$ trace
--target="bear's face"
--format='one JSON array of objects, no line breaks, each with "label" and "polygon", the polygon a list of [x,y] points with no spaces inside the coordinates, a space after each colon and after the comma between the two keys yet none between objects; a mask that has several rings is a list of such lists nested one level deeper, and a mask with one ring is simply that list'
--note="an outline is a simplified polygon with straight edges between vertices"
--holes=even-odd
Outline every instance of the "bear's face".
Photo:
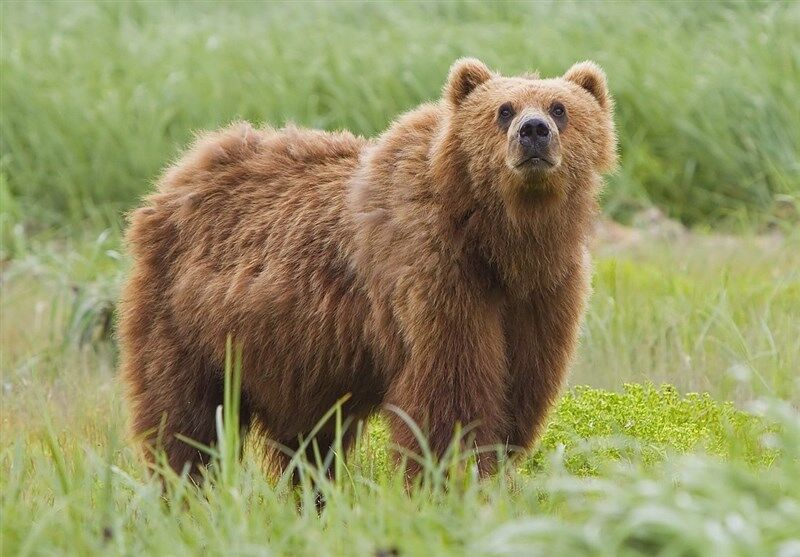
[{"label": "bear's face", "polygon": [[540,79],[536,76],[504,77],[495,74],[476,59],[461,59],[452,67],[444,93],[450,112],[448,121],[460,152],[464,154],[473,183],[494,185],[502,190],[513,190],[505,193],[532,192],[566,193],[586,180],[587,172],[597,174],[610,169],[616,161],[616,141],[612,118],[613,106],[602,70],[592,62],[579,63],[570,68],[562,78]]}]

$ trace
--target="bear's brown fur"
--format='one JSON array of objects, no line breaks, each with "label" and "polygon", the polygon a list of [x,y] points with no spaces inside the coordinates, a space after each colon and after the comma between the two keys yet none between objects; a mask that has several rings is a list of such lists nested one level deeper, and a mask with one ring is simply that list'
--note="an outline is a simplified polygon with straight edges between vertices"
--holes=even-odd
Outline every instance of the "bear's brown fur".
[{"label": "bear's brown fur", "polygon": [[[389,404],[403,411],[421,426],[435,455],[444,453],[458,425],[472,427],[470,442],[478,446],[528,447],[535,439],[566,375],[589,289],[587,241],[597,209],[600,174],[612,167],[617,156],[611,102],[603,72],[590,61],[575,65],[562,78],[500,77],[475,59],[461,59],[453,65],[441,101],[424,105],[402,116],[377,140],[296,128],[255,130],[243,122],[201,138],[187,155],[164,174],[157,191],[132,216],[127,238],[134,261],[121,304],[122,374],[129,389],[134,431],[148,447],[158,436],[173,468],[202,465],[205,456],[174,436],[178,433],[209,445],[215,439],[215,408],[222,402],[223,358],[228,334],[243,346],[242,425],[256,424],[272,439],[292,449],[342,395],[352,394],[343,411],[358,420]],[[546,157],[524,159],[521,122],[537,116],[552,133]],[[388,412],[394,439],[400,446],[419,450],[410,428],[397,412]],[[481,473],[490,472],[496,457],[488,452],[478,460]],[[316,436],[323,449],[333,441],[332,427],[326,427]]]}]

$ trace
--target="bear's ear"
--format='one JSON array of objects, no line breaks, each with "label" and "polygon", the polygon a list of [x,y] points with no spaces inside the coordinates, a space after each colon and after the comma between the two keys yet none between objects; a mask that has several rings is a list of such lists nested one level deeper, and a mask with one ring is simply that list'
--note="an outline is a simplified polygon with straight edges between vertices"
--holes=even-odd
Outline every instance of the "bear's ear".
[{"label": "bear's ear", "polygon": [[444,97],[454,105],[459,105],[476,87],[489,80],[493,74],[480,60],[473,58],[462,58],[455,61],[451,67],[446,85],[444,91]]},{"label": "bear's ear", "polygon": [[591,61],[586,61],[574,64],[564,75],[564,79],[575,83],[593,95],[602,108],[606,109],[609,108],[611,102],[607,86],[607,82],[605,74],[599,65]]}]

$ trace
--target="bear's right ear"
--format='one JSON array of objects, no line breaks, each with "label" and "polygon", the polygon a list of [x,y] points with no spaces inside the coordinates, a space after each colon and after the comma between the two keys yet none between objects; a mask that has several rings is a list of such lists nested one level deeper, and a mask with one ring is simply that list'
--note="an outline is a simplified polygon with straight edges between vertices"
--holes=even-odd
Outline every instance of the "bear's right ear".
[{"label": "bear's right ear", "polygon": [[476,58],[462,58],[455,61],[451,67],[446,85],[444,89],[444,97],[455,106],[458,106],[476,87],[489,80],[493,75],[486,65]]}]

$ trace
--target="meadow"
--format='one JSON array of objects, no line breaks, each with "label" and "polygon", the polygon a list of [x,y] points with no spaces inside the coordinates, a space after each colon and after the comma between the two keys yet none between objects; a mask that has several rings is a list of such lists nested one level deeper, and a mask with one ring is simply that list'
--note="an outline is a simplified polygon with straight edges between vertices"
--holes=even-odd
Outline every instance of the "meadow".
[{"label": "meadow", "polygon": [[[6,2],[0,5],[0,398],[0,552],[4,555],[586,555],[800,555],[800,220],[800,3],[284,3],[86,2]],[[595,59],[605,68],[616,100],[621,162],[603,194],[604,220],[595,249],[594,291],[569,383],[537,448],[487,480],[476,480],[467,454],[452,453],[439,464],[429,459],[419,485],[407,490],[392,460],[384,423],[376,417],[351,455],[330,454],[339,473],[335,482],[319,477],[314,462],[295,461],[305,480],[299,489],[264,473],[261,456],[245,438],[241,465],[236,458],[239,440],[227,419],[220,428],[219,454],[202,488],[172,474],[165,489],[148,474],[126,435],[126,410],[116,375],[115,306],[128,261],[121,239],[125,214],[196,132],[242,118],[278,126],[286,122],[374,135],[405,109],[437,97],[451,61],[472,54],[505,73],[533,70],[556,76],[577,60]],[[312,478],[327,503],[318,513]]]}]

